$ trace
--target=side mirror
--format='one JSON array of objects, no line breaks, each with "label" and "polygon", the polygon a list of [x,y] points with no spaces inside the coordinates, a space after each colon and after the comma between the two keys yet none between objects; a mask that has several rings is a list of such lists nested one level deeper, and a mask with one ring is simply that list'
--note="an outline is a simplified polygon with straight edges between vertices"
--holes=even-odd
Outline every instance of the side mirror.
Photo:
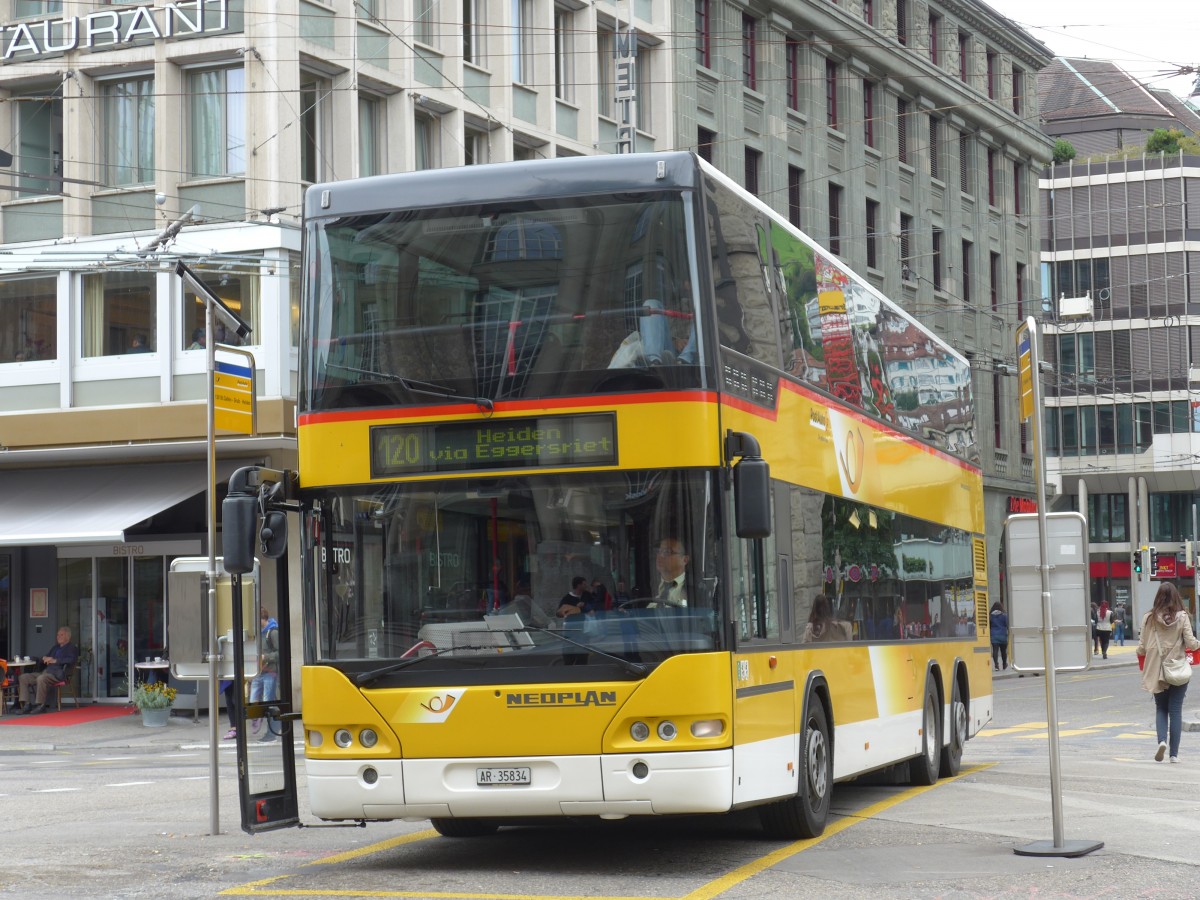
[{"label": "side mirror", "polygon": [[286,550],[287,540],[287,518],[286,513],[279,511],[268,511],[265,516],[259,533],[261,554],[265,557],[271,559],[280,559]]},{"label": "side mirror", "polygon": [[743,457],[733,467],[735,526],[737,537],[748,539],[765,539],[772,534],[770,503],[770,479],[769,464],[762,457]]},{"label": "side mirror", "polygon": [[255,559],[255,548],[258,502],[257,497],[251,494],[239,494],[229,493],[222,503],[222,543],[223,567],[230,575],[245,575],[253,572]]}]

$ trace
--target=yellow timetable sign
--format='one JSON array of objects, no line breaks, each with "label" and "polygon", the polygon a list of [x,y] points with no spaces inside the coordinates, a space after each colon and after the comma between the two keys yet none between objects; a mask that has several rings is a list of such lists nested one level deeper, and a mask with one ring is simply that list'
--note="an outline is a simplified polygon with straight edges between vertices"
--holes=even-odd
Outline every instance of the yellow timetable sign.
[{"label": "yellow timetable sign", "polygon": [[217,359],[213,373],[214,403],[214,422],[216,429],[250,435],[255,434],[255,403],[254,364],[252,355],[245,353],[248,363],[238,359]]}]

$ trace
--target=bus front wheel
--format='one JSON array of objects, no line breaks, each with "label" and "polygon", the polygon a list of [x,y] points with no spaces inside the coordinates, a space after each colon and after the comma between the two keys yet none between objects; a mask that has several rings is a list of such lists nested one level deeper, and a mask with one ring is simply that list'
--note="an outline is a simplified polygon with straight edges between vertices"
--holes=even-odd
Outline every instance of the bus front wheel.
[{"label": "bus front wheel", "polygon": [[831,805],[833,781],[833,759],[829,725],[824,706],[816,697],[809,697],[802,735],[800,785],[797,794],[793,797],[763,806],[760,817],[764,830],[771,837],[790,840],[816,837],[823,833]]},{"label": "bus front wheel", "polygon": [[434,829],[440,834],[447,837],[463,838],[488,836],[495,833],[498,829],[498,825],[492,821],[470,818],[435,818],[430,820]]}]

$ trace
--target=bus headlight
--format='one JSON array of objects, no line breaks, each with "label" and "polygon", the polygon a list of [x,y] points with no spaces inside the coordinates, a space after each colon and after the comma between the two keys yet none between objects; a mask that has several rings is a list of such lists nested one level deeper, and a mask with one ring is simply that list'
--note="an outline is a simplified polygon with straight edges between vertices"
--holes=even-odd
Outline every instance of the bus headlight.
[{"label": "bus headlight", "polygon": [[359,740],[363,747],[368,749],[374,747],[378,740],[378,735],[373,729],[365,728],[359,734]]},{"label": "bus headlight", "polygon": [[638,742],[644,741],[649,737],[650,733],[649,727],[646,723],[639,721],[635,721],[630,728],[630,735],[632,739]]},{"label": "bus headlight", "polygon": [[323,743],[323,733],[316,729],[309,729],[307,733],[308,744],[312,747],[320,747]]},{"label": "bus headlight", "polygon": [[720,720],[700,720],[692,723],[690,731],[693,737],[702,738],[718,737],[724,732],[724,723]]},{"label": "bus headlight", "polygon": [[350,747],[353,739],[350,731],[344,728],[336,731],[334,735],[334,743],[340,748],[344,749]]}]

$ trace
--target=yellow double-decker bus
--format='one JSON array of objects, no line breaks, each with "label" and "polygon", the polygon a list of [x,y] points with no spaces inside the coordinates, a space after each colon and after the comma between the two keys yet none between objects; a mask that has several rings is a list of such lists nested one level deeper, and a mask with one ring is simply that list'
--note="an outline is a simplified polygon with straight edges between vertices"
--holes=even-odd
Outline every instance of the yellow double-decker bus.
[{"label": "yellow double-decker bus", "polygon": [[[428,818],[443,835],[478,836],[534,816],[623,817],[758,810],[769,835],[816,836],[826,825],[834,783],[897,765],[922,785],[959,770],[964,744],[992,715],[982,497],[969,366],[962,357],[815,243],[694,154],[675,152],[535,161],[400,174],[312,186],[306,196],[297,474],[240,472],[225,508],[225,566],[248,566],[254,545],[280,547],[280,506],[298,510],[305,638],[301,691],[306,776],[312,815],[335,822]],[[257,822],[271,825],[271,803],[261,803]]]}]

